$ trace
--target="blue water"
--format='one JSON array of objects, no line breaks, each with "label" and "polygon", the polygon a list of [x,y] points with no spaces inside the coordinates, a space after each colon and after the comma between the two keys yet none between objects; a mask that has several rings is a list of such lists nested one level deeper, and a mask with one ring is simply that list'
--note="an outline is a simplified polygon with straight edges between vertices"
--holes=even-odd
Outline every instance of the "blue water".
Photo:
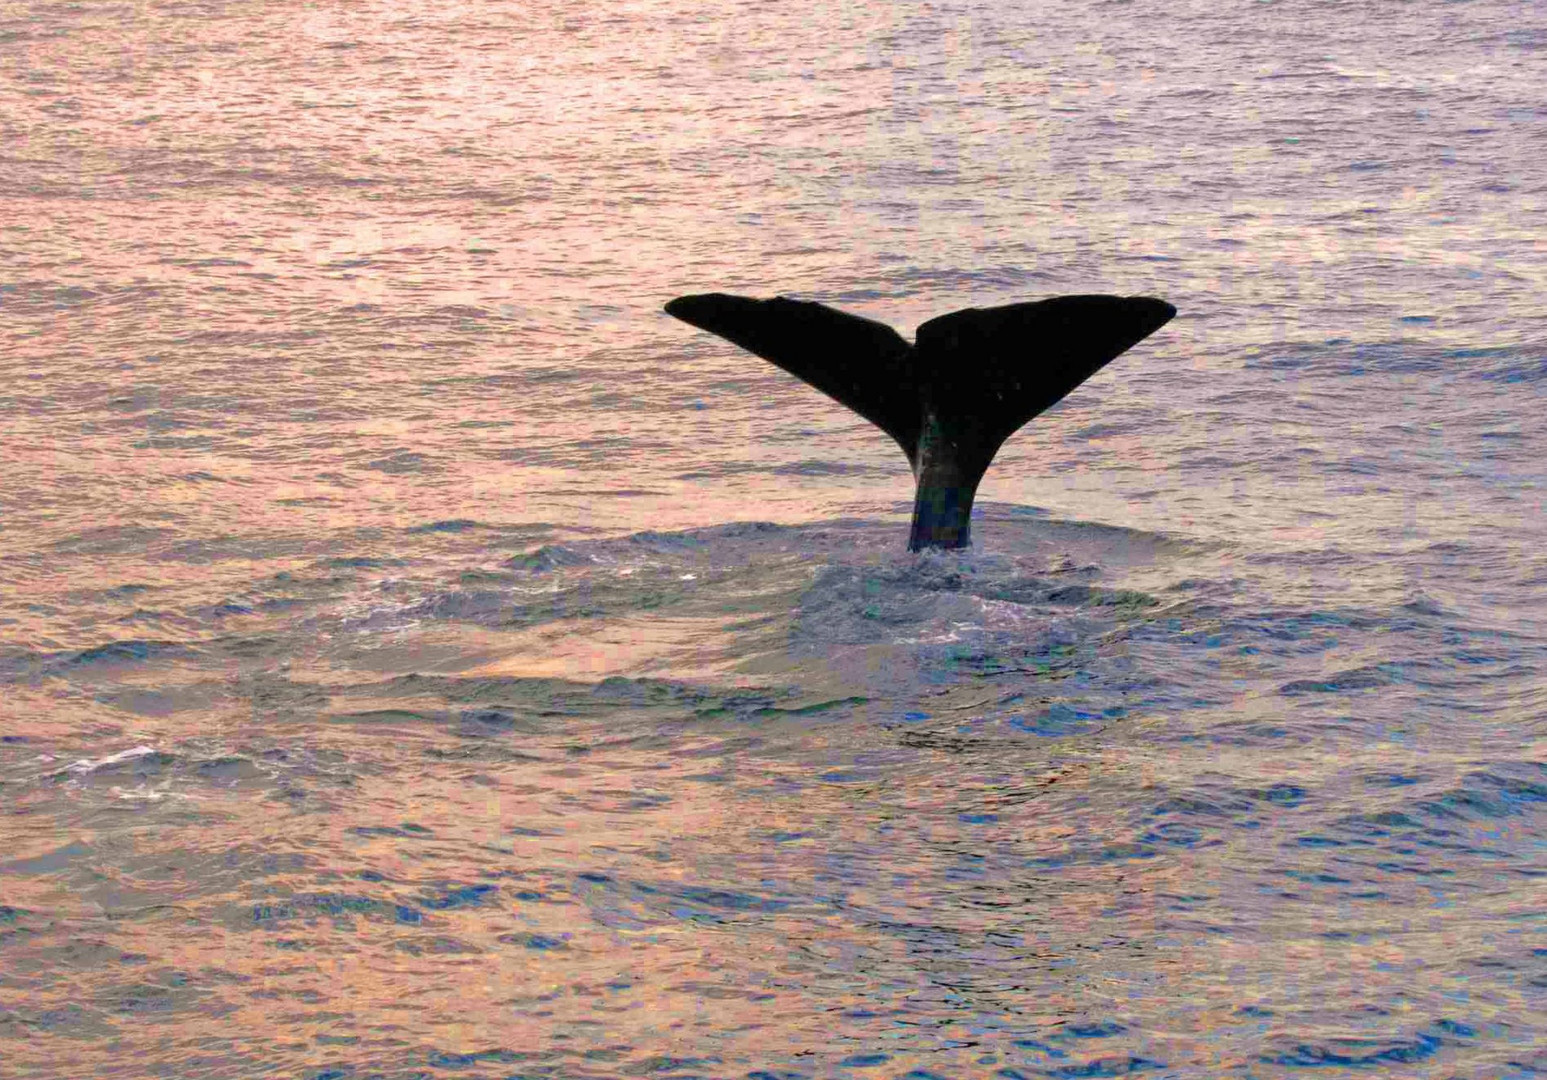
[{"label": "blue water", "polygon": [[[0,11],[0,839],[0,1071],[8,1077],[1292,1077],[1526,1078],[1547,1073],[1547,610],[1546,257],[1547,13],[1500,0],[1358,8],[1324,2],[785,5],[643,2],[587,10],[544,3],[23,4]],[[779,371],[661,314],[665,299],[707,289],[821,300],[901,328],[956,308],[1096,291],[1163,296],[1180,316],[1009,441],[983,483],[971,552],[905,554],[912,479],[890,439]]]}]

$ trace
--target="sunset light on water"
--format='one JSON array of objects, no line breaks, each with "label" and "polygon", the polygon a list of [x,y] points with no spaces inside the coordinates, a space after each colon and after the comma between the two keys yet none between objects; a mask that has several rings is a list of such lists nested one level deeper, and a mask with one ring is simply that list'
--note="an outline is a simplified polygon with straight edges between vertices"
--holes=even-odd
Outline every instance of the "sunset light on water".
[{"label": "sunset light on water", "polygon": [[[0,1059],[0,1077],[963,1078],[1394,1076],[1518,1080],[1547,1073],[1547,755],[1547,400],[1547,10],[1506,0],[1351,7],[1327,2],[722,4],[276,3],[0,4]],[[671,298],[710,291],[821,302],[901,331],[948,312],[1088,293],[1162,297],[1179,314],[1006,441],[978,489],[969,550],[909,554],[910,463],[877,427],[771,365],[663,313]]]}]

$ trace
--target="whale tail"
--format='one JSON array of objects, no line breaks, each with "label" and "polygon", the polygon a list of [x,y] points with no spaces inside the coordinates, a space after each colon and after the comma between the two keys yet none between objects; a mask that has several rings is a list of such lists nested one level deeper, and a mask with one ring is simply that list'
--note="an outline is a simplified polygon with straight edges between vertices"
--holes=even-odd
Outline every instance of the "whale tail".
[{"label": "whale tail", "polygon": [[1001,445],[1014,431],[1058,401],[1109,362],[1168,322],[1176,313],[1174,306],[1155,298],[1075,295],[985,309],[963,309],[920,324],[912,345],[887,325],[817,304],[779,297],[766,300],[711,293],[678,297],[664,306],[669,315],[718,335],[771,362],[855,411],[891,436],[907,455],[917,486],[909,549],[966,547],[970,542],[970,510],[977,486]]}]

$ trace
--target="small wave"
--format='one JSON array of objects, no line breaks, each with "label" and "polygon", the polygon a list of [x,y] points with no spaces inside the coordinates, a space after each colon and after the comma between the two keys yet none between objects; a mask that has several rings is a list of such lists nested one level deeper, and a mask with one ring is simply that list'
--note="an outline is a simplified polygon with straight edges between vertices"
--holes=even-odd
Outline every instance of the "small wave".
[{"label": "small wave", "polygon": [[369,461],[362,466],[365,469],[396,475],[416,473],[429,473],[441,471],[426,454],[414,452],[402,451],[386,457]]},{"label": "small wave", "polygon": [[[1538,347],[1505,346],[1460,348],[1401,341],[1354,343],[1339,340],[1321,343],[1287,343],[1246,357],[1247,369],[1280,370],[1337,377],[1394,374],[1458,375],[1493,382],[1535,382],[1547,380],[1547,359]],[[1435,322],[1434,316],[1402,316],[1404,325],[1426,326]]]},{"label": "small wave", "polygon": [[400,614],[410,620],[425,618],[466,621],[480,623],[507,621],[518,614],[518,605],[511,594],[496,590],[459,590],[432,597],[410,607]]},{"label": "small wave", "polygon": [[1547,809],[1547,767],[1538,767],[1535,776],[1529,778],[1512,776],[1491,770],[1471,773],[1456,787],[1414,802],[1413,806],[1416,811],[1432,818],[1463,821],[1496,820]]},{"label": "small wave", "polygon": [[1438,1036],[1420,1034],[1411,1038],[1374,1039],[1360,1038],[1333,1039],[1322,1042],[1302,1042],[1293,1044],[1283,1050],[1263,1054],[1259,1059],[1266,1063],[1297,1067],[1366,1067],[1414,1064],[1434,1056],[1443,1044]]},{"label": "small wave", "polygon": [[651,551],[664,554],[672,554],[703,549],[708,539],[692,532],[661,533],[651,530],[647,530],[628,536],[628,542],[632,545]]},{"label": "small wave", "polygon": [[546,573],[560,568],[589,565],[595,563],[595,558],[561,545],[547,544],[528,552],[522,553],[507,559],[503,565],[508,568],[536,573]]},{"label": "small wave", "polygon": [[80,759],[65,767],[61,772],[79,776],[93,773],[129,763],[134,763],[141,767],[141,771],[152,771],[153,767],[172,761],[172,757],[159,753],[154,747],[142,745],[99,759]]},{"label": "small wave", "polygon": [[1390,685],[1398,681],[1397,675],[1390,670],[1388,665],[1380,665],[1337,672],[1323,679],[1306,679],[1289,682],[1279,687],[1279,693],[1289,697],[1306,693],[1338,693],[1352,690],[1369,689]]},{"label": "small wave", "polygon": [[426,533],[460,533],[469,531],[479,527],[479,523],[470,519],[448,519],[411,527],[406,530],[409,534]]},{"label": "small wave", "polygon": [[791,476],[891,476],[895,470],[859,464],[818,460],[807,460],[775,467],[771,471],[773,475]]},{"label": "small wave", "polygon": [[55,654],[50,658],[57,661],[58,667],[69,667],[102,664],[143,662],[155,659],[188,656],[192,651],[188,647],[176,642],[161,640],[122,640],[84,649],[71,653]]}]

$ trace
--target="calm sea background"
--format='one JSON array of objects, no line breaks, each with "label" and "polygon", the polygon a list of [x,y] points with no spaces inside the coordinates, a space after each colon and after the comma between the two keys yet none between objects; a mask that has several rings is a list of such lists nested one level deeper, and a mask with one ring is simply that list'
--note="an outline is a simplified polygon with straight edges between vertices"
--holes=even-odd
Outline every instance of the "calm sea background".
[{"label": "calm sea background", "polygon": [[[1533,2],[687,2],[1,3],[0,38],[0,1074],[27,1077],[1178,1077],[1394,1076],[1496,1080],[1547,1076],[1547,10]],[[972,552],[906,555],[911,477],[889,438],[787,375],[660,313],[672,295],[710,289],[821,300],[902,328],[949,310],[1083,291],[1160,295],[1181,315],[1011,440],[983,483]]]}]

